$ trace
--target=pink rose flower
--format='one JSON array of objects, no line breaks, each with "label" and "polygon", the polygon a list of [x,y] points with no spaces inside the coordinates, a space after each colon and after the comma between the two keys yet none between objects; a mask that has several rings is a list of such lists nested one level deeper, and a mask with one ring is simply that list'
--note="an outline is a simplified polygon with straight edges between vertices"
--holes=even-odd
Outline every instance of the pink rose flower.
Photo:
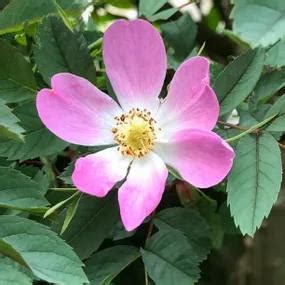
[{"label": "pink rose flower", "polygon": [[88,146],[101,145],[116,145],[105,150],[77,159],[72,177],[75,186],[82,192],[99,197],[105,196],[117,182],[126,179],[118,191],[121,218],[126,229],[130,231],[138,227],[157,206],[162,198],[168,173],[166,165],[173,167],[188,182],[197,187],[206,188],[217,184],[222,181],[232,167],[234,151],[223,139],[211,131],[217,122],[219,107],[216,96],[209,84],[209,62],[206,58],[198,56],[186,60],[176,72],[170,84],[168,94],[165,100],[161,101],[158,97],[162,88],[166,74],[167,64],[165,48],[160,35],[151,24],[143,20],[126,21],[118,20],[104,33],[103,46],[103,55],[107,74],[119,101],[120,105],[85,79],[68,73],[60,73],[53,76],[51,80],[52,89],[43,89],[38,93],[36,103],[39,116],[47,128],[63,140],[76,144]]}]

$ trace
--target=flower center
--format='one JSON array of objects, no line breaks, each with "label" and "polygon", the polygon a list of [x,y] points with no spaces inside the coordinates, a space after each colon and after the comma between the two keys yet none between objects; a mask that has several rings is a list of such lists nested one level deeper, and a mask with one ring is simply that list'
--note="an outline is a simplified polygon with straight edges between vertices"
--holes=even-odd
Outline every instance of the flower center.
[{"label": "flower center", "polygon": [[116,126],[112,130],[115,139],[119,145],[118,149],[122,154],[126,155],[130,155],[134,157],[141,157],[145,155],[153,149],[154,141],[156,138],[156,121],[151,117],[151,113],[145,109],[143,110],[132,108],[128,113],[124,114],[119,117],[115,117],[116,122]]}]

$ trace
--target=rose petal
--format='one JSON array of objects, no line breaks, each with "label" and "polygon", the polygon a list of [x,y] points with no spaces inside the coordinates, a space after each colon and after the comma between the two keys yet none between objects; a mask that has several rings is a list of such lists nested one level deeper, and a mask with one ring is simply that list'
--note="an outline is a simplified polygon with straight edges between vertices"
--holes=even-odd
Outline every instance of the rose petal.
[{"label": "rose petal", "polygon": [[121,217],[124,225],[127,230],[130,231],[134,229],[140,225],[146,217],[152,213],[159,203],[162,197],[164,190],[168,172],[166,167],[162,160],[154,153],[151,153],[146,156],[139,159],[134,160],[132,164],[126,181],[119,190],[118,195]]},{"label": "rose petal", "polygon": [[157,119],[158,122],[164,122],[160,126],[169,138],[174,131],[179,131],[185,129],[194,128],[207,130],[211,130],[215,125],[217,121],[219,112],[219,106],[217,98],[213,90],[209,86],[209,63],[207,59],[202,57],[193,57],[182,64],[176,72],[172,81],[171,82],[168,95],[165,100],[161,105],[158,112]]},{"label": "rose petal", "polygon": [[118,104],[107,95],[102,92],[85,79],[68,73],[59,73],[52,77],[51,84],[53,89],[43,89],[37,94],[36,104],[39,115],[42,121],[48,129],[62,139],[75,144],[87,145],[110,144],[114,143],[113,135],[111,131],[115,122],[114,117],[122,112]]},{"label": "rose petal", "polygon": [[165,78],[167,65],[165,48],[159,32],[149,23],[143,20],[138,19],[132,21],[120,20],[116,21],[104,34],[103,47],[103,55],[107,74],[114,90],[122,107],[126,111],[134,107],[145,108],[151,111],[156,111],[159,103],[158,96],[160,92]]},{"label": "rose petal", "polygon": [[72,179],[74,184],[80,191],[94,196],[101,197],[105,196],[112,188],[115,184],[125,178],[129,165],[131,161],[131,157],[124,156],[118,151],[116,147],[112,147],[104,150],[78,159],[75,164],[75,169],[72,175]]},{"label": "rose petal", "polygon": [[234,152],[232,148],[221,138],[216,134],[212,132],[200,130],[193,130],[183,131],[176,133],[169,143],[157,143],[155,147],[155,151],[164,161],[166,163],[178,171],[181,176],[188,182],[197,187],[202,188],[207,188],[217,184],[223,180],[230,170],[233,164]]}]

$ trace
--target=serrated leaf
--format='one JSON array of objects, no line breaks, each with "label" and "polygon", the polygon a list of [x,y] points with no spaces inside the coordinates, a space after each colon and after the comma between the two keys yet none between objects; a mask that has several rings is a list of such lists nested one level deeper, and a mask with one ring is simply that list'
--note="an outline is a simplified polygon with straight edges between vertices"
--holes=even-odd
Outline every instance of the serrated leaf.
[{"label": "serrated leaf", "polygon": [[175,14],[178,10],[179,9],[172,7],[174,8],[169,8],[159,12],[153,15],[148,17],[148,20],[153,22],[161,20],[166,20],[168,19]]},{"label": "serrated leaf", "polygon": [[195,45],[195,40],[197,32],[197,27],[195,23],[189,14],[184,14],[177,20],[166,23],[161,25],[161,29],[164,39],[169,43],[170,47],[174,49],[174,55],[180,62],[184,60],[191,52]]},{"label": "serrated leaf", "polygon": [[266,102],[279,90],[285,86],[285,67],[284,69],[278,70],[271,72],[263,74],[257,83],[254,89],[254,94],[252,97],[251,103],[255,103],[255,105]]},{"label": "serrated leaf", "polygon": [[31,165],[23,165],[23,164],[18,167],[17,166],[17,170],[22,171],[20,172],[27,176],[28,176],[40,186],[40,191],[42,195],[45,195],[48,190],[49,186],[49,182],[50,184],[48,177],[44,171],[35,166]]},{"label": "serrated leaf", "polygon": [[230,206],[231,214],[233,216],[235,223],[240,229],[243,234],[248,234],[252,236],[260,226],[264,218],[268,216],[271,209],[277,198],[280,189],[282,174],[281,153],[278,145],[274,138],[269,133],[264,133],[260,135],[254,135],[243,137],[238,144],[236,151],[236,156],[231,174],[229,175],[227,187],[228,197],[227,202]]},{"label": "serrated leaf", "polygon": [[283,66],[285,66],[285,38],[283,38],[269,49],[266,54],[265,64],[274,67],[279,68]]},{"label": "serrated leaf", "polygon": [[28,177],[24,175],[19,171],[6,167],[0,167],[0,206],[5,207],[11,207],[23,209],[27,209],[40,207],[45,206],[49,204],[42,194],[39,184],[32,180]]},{"label": "serrated leaf", "polygon": [[255,86],[261,74],[264,61],[264,51],[261,49],[257,49],[255,50],[249,50],[245,53],[241,55],[231,62],[226,67],[220,74],[217,79],[214,83],[214,88],[218,96],[219,101],[221,106],[220,115],[223,115],[231,111],[235,108],[248,96]]},{"label": "serrated leaf", "polygon": [[284,24],[285,26],[285,2],[282,0],[273,0],[269,1],[265,0],[235,0],[234,3],[235,4],[232,15],[233,19],[233,31],[245,41],[251,44],[252,47],[263,46],[267,46],[273,44],[285,35]]},{"label": "serrated leaf", "polygon": [[274,114],[278,114],[279,115],[275,118],[273,120],[266,129],[267,131],[272,132],[284,132],[285,130],[285,95],[284,95],[280,97],[279,97],[276,101],[270,108],[266,114],[265,118],[266,117],[271,116]]},{"label": "serrated leaf", "polygon": [[140,256],[138,249],[132,246],[120,245],[109,248],[103,250],[98,252],[91,256],[88,260],[86,264],[86,273],[89,279],[91,285],[109,285],[114,278],[126,267]]},{"label": "serrated leaf", "polygon": [[23,55],[14,47],[4,40],[0,39],[0,55],[1,53],[0,62],[0,99],[7,103],[15,102],[19,102],[30,99],[33,99],[36,91],[36,85],[31,65],[27,62]]},{"label": "serrated leaf", "polygon": [[36,45],[34,50],[35,60],[42,75],[45,81],[49,84],[51,76],[60,72],[69,72],[83,77],[96,84],[96,71],[91,57],[88,50],[86,42],[83,36],[76,32],[71,32],[64,24],[61,20],[55,17],[46,17],[43,21],[39,28]]},{"label": "serrated leaf", "polygon": [[163,7],[163,5],[167,3],[169,1],[167,0],[159,0],[155,1],[151,0],[140,0],[139,3],[139,12],[140,16],[143,15],[147,17],[147,18],[153,16],[159,9]]},{"label": "serrated leaf", "polygon": [[[22,29],[24,23],[28,21],[31,22],[39,21],[43,16],[50,14],[55,14],[57,11],[56,7],[53,2],[53,0],[35,0],[37,1],[29,0],[11,0],[0,13],[0,34],[17,31]],[[70,12],[79,10],[88,4],[88,0],[57,0],[58,5],[59,5],[65,10]]]},{"label": "serrated leaf", "polygon": [[1,256],[0,259],[0,284],[11,285],[31,285],[33,284],[33,280],[30,275],[32,275],[26,272],[27,270],[22,266],[8,257]]},{"label": "serrated leaf", "polygon": [[34,103],[27,103],[16,108],[14,111],[15,114],[21,121],[20,125],[26,130],[25,137],[25,142],[23,143],[0,138],[0,156],[6,157],[10,160],[14,160],[18,159],[21,160],[32,159],[36,157],[50,155],[62,150],[69,144],[61,140],[54,135],[43,125],[38,117],[35,107]]},{"label": "serrated leaf", "polygon": [[279,115],[285,114],[285,95],[280,96],[270,108],[266,114],[265,118],[271,116],[275,114],[281,114]]},{"label": "serrated leaf", "polygon": [[25,130],[18,125],[19,119],[12,113],[11,109],[6,106],[1,100],[0,102],[0,137],[17,140],[19,141],[23,141],[24,139],[23,133]]},{"label": "serrated leaf", "polygon": [[155,216],[154,223],[161,231],[176,230],[183,234],[189,242],[196,256],[198,261],[204,260],[208,254],[211,248],[211,238],[210,240],[211,233],[210,229],[207,223],[203,217],[199,213],[193,209],[189,208],[180,208],[171,208],[164,210],[160,212]]},{"label": "serrated leaf", "polygon": [[[81,267],[82,263],[69,246],[53,232],[49,230],[46,226],[40,224],[22,217],[14,216],[0,216],[0,240],[11,247],[17,253],[36,276],[44,280],[52,283],[80,285],[88,281]],[[8,250],[0,245],[1,252],[5,253]]]},{"label": "serrated leaf", "polygon": [[118,219],[117,195],[113,192],[105,198],[96,198],[89,196],[83,196],[80,200],[77,210],[69,226],[63,234],[63,238],[70,244],[81,258],[84,259],[90,256],[93,252],[97,250],[103,241],[108,235],[114,226]]},{"label": "serrated leaf", "polygon": [[177,231],[161,231],[152,236],[150,240],[148,241],[145,249],[141,249],[142,257],[148,273],[151,278],[155,281],[155,284],[160,285],[187,284],[192,284],[198,280],[200,271],[198,267],[199,263],[191,246],[186,237]]}]

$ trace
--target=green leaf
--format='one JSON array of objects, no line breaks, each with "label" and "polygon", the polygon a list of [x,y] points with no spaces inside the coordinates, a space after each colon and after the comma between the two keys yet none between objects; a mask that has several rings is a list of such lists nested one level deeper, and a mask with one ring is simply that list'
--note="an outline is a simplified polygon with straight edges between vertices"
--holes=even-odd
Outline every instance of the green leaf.
[{"label": "green leaf", "polygon": [[120,245],[109,248],[103,250],[98,252],[91,256],[88,260],[86,264],[86,273],[89,279],[91,285],[109,285],[114,278],[126,267],[131,263],[137,259],[140,255],[139,251],[133,246]]},{"label": "green leaf", "polygon": [[267,52],[265,62],[266,65],[269,65],[273,67],[279,68],[283,66],[285,66],[285,38],[283,38],[269,49]]},{"label": "green leaf", "polygon": [[34,103],[28,103],[16,108],[14,111],[15,114],[21,121],[20,125],[26,130],[25,137],[25,142],[23,143],[0,138],[0,156],[6,157],[10,160],[14,160],[18,159],[21,160],[32,159],[36,157],[50,155],[62,150],[69,144],[61,140],[51,133],[41,122],[38,117],[38,115],[34,105]]},{"label": "green leaf", "polygon": [[39,28],[37,40],[37,43],[34,50],[35,60],[38,66],[40,72],[47,83],[50,83],[51,76],[60,72],[69,72],[84,77],[95,84],[96,71],[85,40],[81,34],[75,32],[71,32],[64,24],[61,20],[55,17],[46,17],[43,21]]},{"label": "green leaf", "polygon": [[223,34],[229,38],[231,40],[238,45],[239,45],[240,48],[246,50],[250,48],[250,45],[244,41],[231,30],[224,29]]},{"label": "green leaf", "polygon": [[264,103],[268,101],[275,93],[285,86],[285,68],[283,68],[283,69],[263,74],[254,89],[254,94],[252,97],[251,103],[259,104],[260,103]]},{"label": "green leaf", "polygon": [[280,149],[274,138],[269,133],[264,133],[260,135],[247,136],[240,140],[236,152],[236,157],[233,168],[229,177],[227,186],[228,198],[227,202],[230,206],[231,214],[233,216],[235,223],[240,229],[243,234],[248,234],[252,236],[260,226],[264,218],[267,217],[273,205],[277,198],[281,183],[282,175],[282,169]]},{"label": "green leaf", "polygon": [[48,201],[44,197],[41,192],[39,184],[32,180],[28,177],[24,175],[19,171],[6,167],[0,167],[0,182],[1,180],[0,189],[0,206],[5,207],[13,207],[22,209],[26,209],[40,207],[48,205]]},{"label": "green leaf", "polygon": [[9,258],[2,256],[0,256],[0,284],[11,285],[32,285],[33,281],[30,275],[32,275],[26,272],[27,270],[22,266],[16,262]]},{"label": "green leaf", "polygon": [[[209,237],[211,237],[212,247],[216,248],[220,248],[222,244],[224,236],[224,230],[222,226],[220,217],[217,213],[217,201],[209,197],[204,194],[201,197],[195,204],[196,207],[199,211],[202,216],[207,222],[208,226],[212,229],[211,230]],[[215,189],[217,191],[221,191],[225,192],[223,185],[219,184],[221,185],[216,186]]]},{"label": "green leaf", "polygon": [[198,267],[199,262],[198,262],[193,249],[189,243],[186,237],[177,231],[161,231],[152,236],[151,238],[147,243],[146,249],[141,249],[142,257],[148,273],[157,285],[189,284],[192,284],[198,280],[200,271]]},{"label": "green leaf", "polygon": [[77,210],[79,204],[80,198],[81,200],[81,195],[79,195],[79,196],[72,200],[70,204],[67,207],[64,220],[60,233],[60,235],[62,235],[68,227],[74,216]]},{"label": "green leaf", "polygon": [[111,231],[118,219],[117,197],[116,193],[111,193],[105,198],[96,198],[89,196],[83,196],[80,201],[76,212],[69,226],[63,234],[63,238],[70,244],[81,258],[84,259],[90,256],[93,252],[97,250],[101,244]]},{"label": "green leaf", "polygon": [[69,18],[65,11],[64,10],[57,2],[57,0],[53,0],[53,2],[57,10],[58,14],[67,28],[72,32],[73,32],[73,27],[72,23]]},{"label": "green leaf", "polygon": [[235,0],[234,3],[235,5],[233,11],[233,31],[245,41],[251,44],[252,47],[263,46],[267,46],[273,44],[285,35],[284,24],[285,26],[285,2],[282,0],[273,0],[269,1],[265,0]]},{"label": "green leaf", "polygon": [[17,170],[21,171],[23,174],[31,178],[32,178],[32,180],[39,184],[40,188],[40,193],[41,191],[42,195],[45,195],[49,188],[49,182],[48,177],[44,171],[35,166],[29,165],[25,165],[23,164],[18,167],[17,166]]},{"label": "green leaf", "polygon": [[[56,7],[53,2],[53,0],[35,0],[37,1],[29,0],[11,0],[7,6],[0,13],[0,34],[17,31],[22,29],[25,22],[35,22],[40,20],[44,16],[50,14],[55,14],[57,11]],[[65,10],[70,12],[77,11],[82,8],[88,4],[88,0],[57,0],[58,5],[59,5]]]},{"label": "green leaf", "polygon": [[139,3],[139,13],[141,17],[143,15],[147,17],[147,18],[152,16],[169,1],[167,0],[155,0],[157,1],[149,0],[140,0]]},{"label": "green leaf", "polygon": [[107,3],[111,5],[119,8],[123,8],[127,9],[129,8],[133,8],[135,7],[134,2],[133,0],[123,0],[125,1],[119,0],[107,0]]},{"label": "green leaf", "polygon": [[285,95],[279,97],[276,101],[271,107],[266,114],[266,118],[267,116],[271,116],[273,114],[278,114],[278,115],[270,124],[266,129],[267,131],[272,132],[284,132],[285,130]]},{"label": "green leaf", "polygon": [[44,217],[45,218],[46,218],[60,208],[64,205],[69,202],[77,196],[79,195],[79,192],[76,192],[74,193],[70,196],[64,200],[62,201],[61,201],[50,208],[45,212]]},{"label": "green leaf", "polygon": [[184,14],[177,20],[168,22],[162,25],[161,26],[161,30],[164,38],[170,46],[174,51],[174,55],[178,60],[183,61],[191,52],[195,45],[195,40],[197,32],[197,27],[195,23],[189,14]]},{"label": "green leaf", "polygon": [[0,39],[0,55],[1,53],[0,62],[0,99],[8,103],[15,102],[19,102],[30,99],[33,99],[36,91],[36,85],[31,65],[27,62],[23,55],[14,47],[4,40]]},{"label": "green leaf", "polygon": [[0,101],[0,137],[21,141],[25,140],[23,135],[24,129],[22,128],[18,125],[19,119],[12,113],[11,109],[7,107],[4,103]]},{"label": "green leaf", "polygon": [[175,14],[178,10],[177,8],[168,8],[170,9],[166,9],[153,15],[148,17],[148,20],[153,22],[161,20],[166,20],[168,19]]},{"label": "green leaf", "polygon": [[267,131],[272,132],[284,132],[285,130],[285,114],[283,114],[279,116],[274,120],[273,121],[266,129]]},{"label": "green leaf", "polygon": [[226,67],[220,74],[217,79],[214,83],[214,88],[218,96],[220,102],[221,108],[220,115],[223,115],[231,111],[239,105],[250,93],[253,89],[257,82],[261,74],[264,60],[264,51],[261,49],[254,50],[249,50],[245,53],[241,55],[229,64]]},{"label": "green leaf", "polygon": [[257,124],[252,126],[246,130],[239,134],[226,140],[226,142],[232,142],[240,139],[248,134],[249,134],[262,127],[272,121],[277,115],[278,114],[275,114],[271,116],[258,123]]},{"label": "green leaf", "polygon": [[162,211],[158,213],[155,217],[154,222],[157,227],[162,231],[173,230],[177,230],[185,236],[189,242],[196,256],[198,261],[204,260],[208,254],[211,248],[211,238],[210,240],[211,233],[210,229],[207,223],[203,217],[199,213],[193,209],[189,208],[180,208],[170,208]]},{"label": "green leaf", "polygon": [[[17,253],[36,276],[44,280],[52,283],[80,285],[88,281],[81,267],[82,263],[69,246],[53,232],[51,231],[45,226],[30,220],[16,216],[8,216],[2,215],[0,218],[0,241],[7,245]],[[9,250],[0,243],[0,251],[5,254],[9,254]]]}]

